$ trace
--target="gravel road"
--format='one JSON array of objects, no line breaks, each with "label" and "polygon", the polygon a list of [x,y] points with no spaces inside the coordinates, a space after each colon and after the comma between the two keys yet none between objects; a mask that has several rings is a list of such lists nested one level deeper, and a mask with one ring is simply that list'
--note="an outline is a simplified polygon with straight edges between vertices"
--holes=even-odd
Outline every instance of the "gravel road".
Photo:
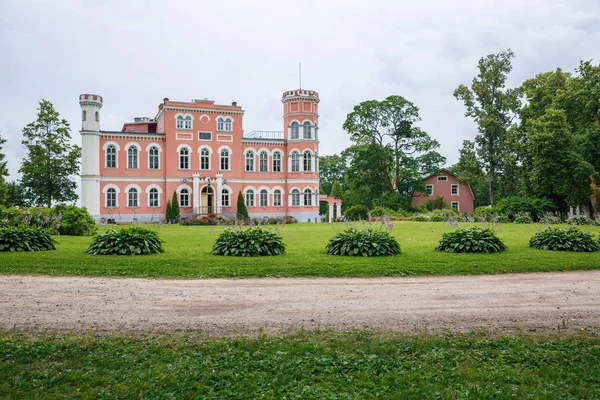
[{"label": "gravel road", "polygon": [[366,329],[414,332],[447,330],[466,331],[481,329],[502,331],[520,329],[552,330],[558,327],[572,329],[600,326],[600,271],[579,271],[578,272],[429,277],[209,279],[197,280],[130,279],[87,277],[0,276],[0,329],[39,332],[87,331],[116,332],[136,331],[151,332],[198,330],[217,335],[271,333],[301,329]]}]

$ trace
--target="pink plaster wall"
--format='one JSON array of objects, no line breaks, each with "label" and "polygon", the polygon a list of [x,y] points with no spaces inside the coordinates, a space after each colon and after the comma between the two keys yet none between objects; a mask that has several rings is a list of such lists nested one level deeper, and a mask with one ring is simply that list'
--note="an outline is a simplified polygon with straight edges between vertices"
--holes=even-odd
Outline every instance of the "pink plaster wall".
[{"label": "pink plaster wall", "polygon": [[[468,183],[459,183],[456,177],[444,169],[437,175],[428,177],[425,181],[426,185],[430,184],[433,185],[433,196],[427,196],[423,193],[417,193],[413,196],[411,204],[414,207],[436,197],[442,197],[449,206],[453,202],[459,202],[459,211],[473,213],[474,211],[474,198],[469,186]],[[453,184],[459,184],[459,191],[458,195],[452,195],[451,188]],[[438,176],[443,176],[447,177],[447,181],[438,181]]]}]

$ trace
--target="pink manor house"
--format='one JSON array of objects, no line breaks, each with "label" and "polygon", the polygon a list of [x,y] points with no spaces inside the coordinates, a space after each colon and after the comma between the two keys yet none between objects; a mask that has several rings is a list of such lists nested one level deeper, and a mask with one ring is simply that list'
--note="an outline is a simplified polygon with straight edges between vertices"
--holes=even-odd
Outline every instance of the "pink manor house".
[{"label": "pink manor house", "polygon": [[[113,219],[117,222],[143,222],[158,221],[164,218],[167,201],[176,191],[182,216],[201,215],[212,213],[235,216],[237,195],[242,192],[250,217],[294,216],[299,221],[315,221],[319,214],[319,166],[318,115],[319,97],[316,91],[299,89],[284,92],[282,97],[283,109],[283,132],[255,131],[245,134],[243,128],[244,110],[234,102],[230,105],[218,105],[209,100],[171,101],[166,97],[158,107],[158,113],[153,119],[145,117],[124,124],[120,131],[100,131],[100,111],[104,103],[101,95],[83,94],[78,98],[82,109],[82,203],[97,221]],[[334,209],[330,203],[330,215]]]}]

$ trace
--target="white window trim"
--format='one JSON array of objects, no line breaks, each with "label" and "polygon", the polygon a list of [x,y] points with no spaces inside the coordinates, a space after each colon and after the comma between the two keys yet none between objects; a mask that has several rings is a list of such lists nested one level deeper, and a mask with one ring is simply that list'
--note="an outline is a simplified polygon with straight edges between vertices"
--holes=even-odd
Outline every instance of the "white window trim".
[{"label": "white window trim", "polygon": [[[271,193],[272,200],[271,205],[272,203],[274,208],[275,207],[279,208],[284,206],[284,204],[285,192],[283,188],[279,186],[274,186],[276,187],[272,187],[271,190],[270,195]],[[281,199],[281,205],[275,205],[275,197],[274,199],[275,191],[278,190],[280,191]]]},{"label": "white window trim", "polygon": [[[297,149],[292,149],[290,152],[288,157],[289,161],[289,165],[288,172],[302,172],[303,163],[302,156],[302,152],[301,152]],[[298,171],[293,171],[293,163],[292,154],[296,151],[299,155]]]},{"label": "white window trim", "polygon": [[[126,156],[126,169],[131,170],[139,170],[140,168],[140,158],[142,149],[140,145],[138,143],[134,142],[130,142],[126,144],[124,148]],[[129,168],[129,156],[128,152],[130,147],[136,147],[137,149],[137,167],[135,168]]]},{"label": "white window trim", "polygon": [[[292,207],[302,207],[303,201],[303,194],[302,190],[298,187],[294,187],[290,190],[289,195],[290,200],[289,202],[289,206]],[[297,190],[298,192],[299,198],[299,203],[298,205],[294,205],[293,197],[294,195],[294,191]]]},{"label": "white window trim", "polygon": [[188,205],[186,206],[180,206],[183,207],[189,208],[192,203],[193,200],[192,195],[192,189],[189,185],[185,184],[181,184],[176,190],[178,198],[179,203],[181,199],[181,192],[184,188],[185,189],[188,191]]},{"label": "white window trim", "polygon": [[[119,157],[120,147],[118,143],[114,142],[110,141],[112,142],[108,142],[103,145],[104,155],[104,165],[105,169],[118,169],[119,163]],[[116,151],[115,152],[115,167],[108,167],[107,164],[107,151],[109,146],[114,146]]]},{"label": "white window trim", "polygon": [[[159,144],[155,143],[151,143],[146,146],[147,160],[148,166],[147,164],[148,170],[155,171],[161,170],[161,158],[162,148]],[[155,146],[158,150],[158,169],[151,169],[150,166],[150,149]]]},{"label": "white window trim", "polygon": [[[284,154],[282,150],[276,149],[277,150],[273,150],[271,154],[271,172],[280,173],[284,172],[283,171],[283,154]],[[279,160],[280,166],[279,171],[275,171],[274,167],[273,169],[275,158],[275,154],[278,153],[280,157]]]},{"label": "white window trim", "polygon": [[127,185],[124,191],[126,198],[126,208],[132,208],[129,204],[129,190],[133,188],[137,190],[137,201],[138,205],[133,207],[134,208],[140,208],[141,206],[141,198],[142,190],[140,186],[136,184],[131,184]]},{"label": "white window trim", "polygon": [[[432,184],[426,184],[425,187],[425,196],[430,197],[430,196],[434,196],[434,185]],[[428,195],[427,192],[427,187],[431,187],[431,194]]]},{"label": "white window trim", "polygon": [[[256,203],[257,189],[252,186],[251,186],[244,188],[244,201],[247,207],[252,207],[252,208],[256,207]],[[247,194],[249,190],[252,190],[254,199],[253,204],[252,206],[249,206],[247,200]]]},{"label": "white window trim", "polygon": [[[233,132],[234,130],[234,125],[235,121],[233,117],[231,116],[220,115],[215,118],[216,124],[216,130],[220,132]],[[219,129],[219,119],[223,119],[223,129]],[[231,129],[225,129],[226,127],[227,120],[229,120],[231,124]]]},{"label": "white window trim", "polygon": [[111,208],[114,208],[118,208],[119,204],[119,195],[121,192],[120,187],[114,184],[108,184],[103,187],[103,188],[102,192],[104,196],[104,207],[106,208],[110,208],[110,207],[107,206],[107,194],[109,189],[114,189],[116,192],[115,206]]},{"label": "white window trim", "polygon": [[[461,195],[458,193],[460,193],[459,184],[452,184],[451,187],[451,196],[457,196]],[[453,195],[452,190],[455,186],[456,188],[456,194],[454,194]]]},{"label": "white window trim", "polygon": [[[204,171],[211,171],[212,169],[212,152],[213,154],[212,148],[206,145],[204,145],[199,147],[197,151],[198,153],[198,158],[199,162],[198,167],[199,165],[199,170]],[[204,149],[208,150],[208,169],[203,169],[202,166],[202,150],[205,150]]]},{"label": "white window trim", "polygon": [[444,175],[440,175],[442,176],[437,176],[437,181],[440,182],[446,182],[448,181],[448,177]]},{"label": "white window trim", "polygon": [[460,212],[460,202],[458,201],[455,201],[451,202],[451,208],[455,208],[453,206],[455,203],[457,207],[456,210],[456,211]]},{"label": "white window trim", "polygon": [[[244,159],[243,170],[245,172],[256,172],[257,170],[256,165],[257,151],[253,148],[246,148],[243,153],[244,155]],[[253,169],[249,171],[246,167],[247,155],[249,151],[253,151]]]},{"label": "white window trim", "polygon": [[[260,148],[258,152],[258,172],[266,173],[270,172],[269,164],[271,159],[269,150],[265,148]],[[266,167],[267,165],[266,171],[261,171],[260,168],[260,156],[262,152],[266,153],[267,157],[267,158]]]},{"label": "white window trim", "polygon": [[[192,149],[189,145],[185,144],[180,144],[177,148],[176,150],[177,154],[177,166],[179,171],[186,171],[191,170],[192,161],[191,157],[192,153]],[[181,159],[180,151],[185,147],[188,151],[188,167],[187,169],[181,168]]]},{"label": "white window trim", "polygon": [[[221,189],[221,194],[220,192],[221,200],[221,206],[224,207],[231,207],[232,201],[232,194],[233,192],[229,186],[223,185]],[[228,192],[229,205],[224,205],[222,200],[223,196],[223,192],[227,191],[225,192]]]},{"label": "white window trim", "polygon": [[[198,131],[198,135],[197,136],[199,141],[205,141],[207,142],[212,141],[213,135],[212,136],[212,131]],[[211,138],[209,139],[201,139],[200,137],[200,133],[210,133]]]},{"label": "white window trim", "polygon": [[[258,206],[261,207],[269,207],[271,203],[270,200],[270,191],[268,187],[263,186],[258,189]],[[266,196],[267,202],[266,206],[264,206],[260,204],[261,196],[261,191],[262,191],[265,190],[266,192]]]},{"label": "white window trim", "polygon": [[[219,166],[218,170],[223,171],[231,171],[232,152],[230,147],[226,146],[220,146],[218,150],[219,162]],[[221,151],[223,150],[227,150],[228,152],[228,169],[221,169],[221,158],[222,160]]]},{"label": "white window trim", "polygon": [[[194,116],[190,113],[177,113],[175,116],[175,120],[176,124],[175,125],[177,130],[181,129],[188,130],[193,130],[194,120]],[[177,119],[180,115],[183,119],[184,123],[182,127],[177,127]],[[191,121],[191,126],[188,128],[185,127],[186,116],[187,118],[188,116],[191,118],[190,123]]]}]

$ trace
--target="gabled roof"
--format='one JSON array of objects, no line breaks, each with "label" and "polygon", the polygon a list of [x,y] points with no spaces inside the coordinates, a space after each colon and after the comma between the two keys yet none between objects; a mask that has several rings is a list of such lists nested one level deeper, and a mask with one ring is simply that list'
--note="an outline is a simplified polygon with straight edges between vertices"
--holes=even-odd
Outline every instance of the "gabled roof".
[{"label": "gabled roof", "polygon": [[[440,171],[440,172],[444,171],[458,179],[458,175],[449,170],[445,168],[441,168]],[[467,184],[472,195],[473,199],[475,199],[474,193],[471,187],[469,182],[458,182]],[[440,173],[436,174],[430,174],[430,175],[425,177],[424,180],[426,180],[432,177],[440,175],[438,174]]]}]

